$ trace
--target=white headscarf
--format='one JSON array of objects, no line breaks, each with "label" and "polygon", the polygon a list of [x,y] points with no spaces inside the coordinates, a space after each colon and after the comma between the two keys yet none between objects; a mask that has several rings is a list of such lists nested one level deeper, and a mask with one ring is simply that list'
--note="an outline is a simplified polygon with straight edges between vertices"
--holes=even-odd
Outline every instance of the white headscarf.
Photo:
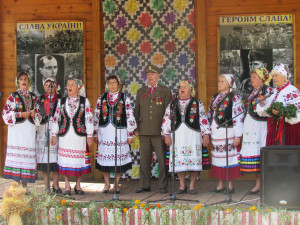
[{"label": "white headscarf", "polygon": [[54,82],[54,83],[57,88],[56,87],[56,91],[57,93],[60,89],[60,86],[58,82],[55,77],[52,76],[43,80],[43,87],[47,81],[49,81]]},{"label": "white headscarf", "polygon": [[223,74],[220,76],[224,76],[226,79],[229,85],[230,91],[232,91],[236,89],[236,84],[234,78],[232,74]]},{"label": "white headscarf", "polygon": [[288,70],[287,66],[282,63],[278,63],[280,64],[276,64],[273,69],[272,68],[271,74],[276,73],[276,72],[281,74],[287,78],[288,78]]}]

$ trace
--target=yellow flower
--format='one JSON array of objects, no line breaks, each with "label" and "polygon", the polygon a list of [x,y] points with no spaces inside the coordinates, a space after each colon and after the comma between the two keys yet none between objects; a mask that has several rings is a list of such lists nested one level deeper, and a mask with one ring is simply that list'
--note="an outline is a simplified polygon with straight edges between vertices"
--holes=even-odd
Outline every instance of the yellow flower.
[{"label": "yellow flower", "polygon": [[140,145],[139,138],[134,136],[133,139],[133,141],[131,145],[132,150],[137,149],[138,149],[138,148]]},{"label": "yellow flower", "polygon": [[202,208],[204,206],[200,203],[198,206],[198,208]]},{"label": "yellow flower", "polygon": [[125,5],[125,7],[126,11],[130,14],[135,14],[136,10],[138,9],[139,3],[135,0],[129,0]]},{"label": "yellow flower", "polygon": [[140,206],[142,209],[145,205],[146,204],[141,204]]},{"label": "yellow flower", "polygon": [[250,208],[251,211],[256,210],[256,206],[253,206],[251,207]]},{"label": "yellow flower", "polygon": [[61,200],[61,204],[63,207],[66,203],[66,200]]},{"label": "yellow flower", "polygon": [[153,57],[153,61],[152,59],[153,64],[158,65],[162,65],[164,62],[164,56],[160,53],[155,53]]},{"label": "yellow flower", "polygon": [[219,108],[219,111],[222,111],[222,108]]},{"label": "yellow flower", "polygon": [[272,210],[268,209],[266,210],[269,212]]},{"label": "yellow flower", "polygon": [[124,208],[123,211],[125,214],[127,212],[127,208]]},{"label": "yellow flower", "polygon": [[226,211],[230,211],[231,210],[227,208]]},{"label": "yellow flower", "polygon": [[184,11],[184,10],[187,6],[187,0],[175,0],[174,4],[174,8],[178,11]]},{"label": "yellow flower", "polygon": [[185,40],[189,35],[189,31],[184,27],[179,27],[176,31],[176,36],[181,40]]},{"label": "yellow flower", "polygon": [[140,87],[140,85],[136,82],[132,82],[134,83],[131,83],[129,87],[130,91],[131,94],[134,95],[135,95]]},{"label": "yellow flower", "polygon": [[133,208],[136,209],[139,207],[137,205],[133,205]]},{"label": "yellow flower", "polygon": [[136,42],[139,38],[140,37],[140,33],[135,29],[131,29],[128,33],[127,36],[128,34],[128,39],[132,42]]},{"label": "yellow flower", "polygon": [[105,65],[108,67],[114,67],[116,64],[116,58],[114,56],[110,55],[108,55],[105,60]]},{"label": "yellow flower", "polygon": [[135,204],[140,204],[140,200],[135,200]]},{"label": "yellow flower", "polygon": [[28,208],[28,211],[29,213],[33,211],[32,210],[31,208]]},{"label": "yellow flower", "polygon": [[196,206],[195,205],[194,210],[198,210],[198,208],[200,207]]}]

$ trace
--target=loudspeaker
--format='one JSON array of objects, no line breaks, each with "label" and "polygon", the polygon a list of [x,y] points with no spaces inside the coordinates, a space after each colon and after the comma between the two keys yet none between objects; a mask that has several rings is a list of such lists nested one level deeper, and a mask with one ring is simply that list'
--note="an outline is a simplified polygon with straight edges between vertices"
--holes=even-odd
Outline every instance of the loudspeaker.
[{"label": "loudspeaker", "polygon": [[278,207],[282,207],[290,209],[300,209],[300,146],[286,146],[270,146],[262,148],[261,155],[261,205],[264,206]]}]

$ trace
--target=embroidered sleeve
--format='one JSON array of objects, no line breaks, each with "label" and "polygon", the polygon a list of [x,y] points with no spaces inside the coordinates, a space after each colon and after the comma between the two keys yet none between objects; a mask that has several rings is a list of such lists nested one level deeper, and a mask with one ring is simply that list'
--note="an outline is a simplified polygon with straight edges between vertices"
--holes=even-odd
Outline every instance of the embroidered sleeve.
[{"label": "embroidered sleeve", "polygon": [[199,108],[199,119],[201,131],[201,135],[203,136],[212,134],[211,133],[211,128],[209,123],[208,120],[205,110],[204,106],[201,100],[198,100],[199,104],[198,106]]},{"label": "embroidered sleeve", "polygon": [[85,108],[85,122],[87,135],[88,137],[92,137],[94,132],[93,118],[91,106],[89,101],[86,97]]},{"label": "embroidered sleeve", "polygon": [[97,137],[97,133],[99,128],[99,120],[101,109],[101,100],[102,96],[101,95],[98,99],[95,107],[93,119],[94,123],[94,136]]},{"label": "embroidered sleeve", "polygon": [[284,100],[286,104],[285,104],[286,106],[290,105],[294,105],[296,106],[298,110],[297,113],[297,117],[288,119],[289,118],[285,118],[285,121],[290,124],[292,125],[296,124],[300,122],[300,94],[299,90],[295,88],[290,92],[284,96]]},{"label": "embroidered sleeve", "polygon": [[213,117],[213,113],[215,112],[211,111],[211,108],[213,108],[213,98],[214,100],[213,96],[212,99],[210,101],[209,107],[208,108],[207,117],[210,122]]},{"label": "embroidered sleeve", "polygon": [[126,112],[127,128],[127,137],[129,138],[133,138],[133,133],[137,126],[136,123],[135,116],[134,118],[133,112],[130,101],[130,98],[126,96],[125,104]]},{"label": "embroidered sleeve", "polygon": [[170,111],[170,103],[167,107],[163,118],[161,133],[162,136],[167,136],[171,134],[171,126]]},{"label": "embroidered sleeve", "polygon": [[21,118],[21,112],[15,112],[16,105],[14,96],[12,95],[14,94],[10,94],[7,100],[2,113],[3,121],[4,119],[5,124],[10,125],[14,125],[16,121],[16,118]]},{"label": "embroidered sleeve", "polygon": [[236,137],[240,138],[242,136],[243,132],[243,127],[244,113],[242,113],[244,109],[243,108],[242,100],[240,96],[239,95],[235,95],[233,98],[232,119],[233,117],[233,126],[235,134],[235,138]]},{"label": "embroidered sleeve", "polygon": [[52,136],[57,136],[59,129],[60,118],[61,104],[61,99],[59,99],[57,105],[54,115],[51,129]]}]

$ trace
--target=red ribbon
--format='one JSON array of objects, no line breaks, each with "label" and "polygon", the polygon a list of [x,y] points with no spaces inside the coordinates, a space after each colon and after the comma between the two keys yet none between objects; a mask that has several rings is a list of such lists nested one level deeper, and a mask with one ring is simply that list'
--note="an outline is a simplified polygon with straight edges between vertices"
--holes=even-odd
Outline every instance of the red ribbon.
[{"label": "red ribbon", "polygon": [[280,123],[278,133],[276,138],[276,142],[279,138],[279,145],[282,145],[283,129],[284,123],[285,121],[283,115],[280,120]]}]

